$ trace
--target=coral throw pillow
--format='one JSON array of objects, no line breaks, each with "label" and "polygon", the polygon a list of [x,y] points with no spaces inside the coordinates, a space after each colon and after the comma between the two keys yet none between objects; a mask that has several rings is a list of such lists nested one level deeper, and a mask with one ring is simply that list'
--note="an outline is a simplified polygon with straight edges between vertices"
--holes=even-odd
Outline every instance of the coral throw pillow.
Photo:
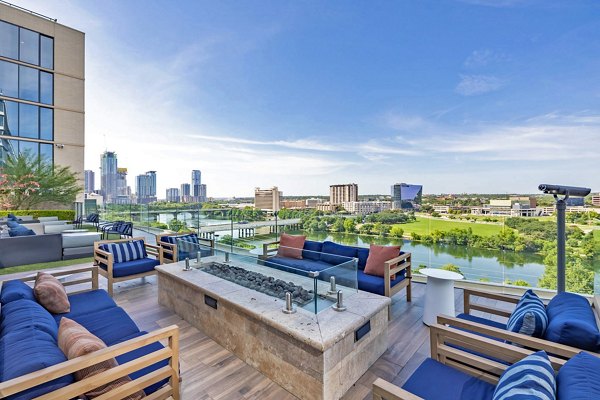
[{"label": "coral throw pillow", "polygon": [[[69,360],[103,349],[107,347],[103,341],[91,333],[84,327],[78,323],[70,319],[63,317],[60,322],[58,334],[58,345],[61,350]],[[79,381],[103,372],[118,365],[116,360],[113,358],[88,367],[75,372],[75,379]],[[131,381],[130,377],[126,376],[96,388],[84,394],[90,399],[100,396],[110,391]],[[126,397],[127,400],[137,400],[145,397],[145,393],[141,390]]]},{"label": "coral throw pillow", "polygon": [[37,275],[34,286],[34,293],[37,300],[40,304],[50,312],[56,314],[70,312],[70,303],[65,289],[58,279],[51,275],[40,271]]},{"label": "coral throw pillow", "polygon": [[282,232],[280,239],[280,246],[277,251],[278,256],[285,257],[289,258],[302,259],[302,251],[305,242],[306,236],[302,235],[289,235]]},{"label": "coral throw pillow", "polygon": [[[400,250],[400,246],[382,246],[371,244],[370,247],[369,254],[364,271],[365,275],[366,274],[384,277],[384,263],[387,261],[399,256]],[[395,280],[395,275],[390,278]]]}]

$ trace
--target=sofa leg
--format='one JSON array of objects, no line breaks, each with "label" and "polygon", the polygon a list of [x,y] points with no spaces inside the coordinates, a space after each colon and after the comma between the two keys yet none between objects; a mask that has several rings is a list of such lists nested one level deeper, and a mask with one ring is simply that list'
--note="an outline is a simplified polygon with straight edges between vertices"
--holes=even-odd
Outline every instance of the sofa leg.
[{"label": "sofa leg", "polygon": [[409,280],[409,283],[406,288],[406,290],[407,302],[411,302],[412,296],[411,283]]},{"label": "sofa leg", "polygon": [[110,297],[112,298],[113,296],[113,283],[112,278],[108,278],[107,290]]}]

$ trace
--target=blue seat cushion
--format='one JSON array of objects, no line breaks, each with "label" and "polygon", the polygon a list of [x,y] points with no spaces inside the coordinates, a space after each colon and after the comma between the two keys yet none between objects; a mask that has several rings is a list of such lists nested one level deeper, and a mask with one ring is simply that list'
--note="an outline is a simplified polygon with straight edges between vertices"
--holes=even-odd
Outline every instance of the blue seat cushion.
[{"label": "blue seat cushion", "polygon": [[0,318],[0,335],[4,336],[11,333],[28,332],[32,329],[43,331],[57,340],[58,334],[58,326],[51,314],[38,303],[28,300],[22,299],[8,303],[2,307]]},{"label": "blue seat cushion", "polygon": [[523,295],[517,304],[515,309],[510,316],[507,323],[507,330],[539,338],[543,337],[548,324],[548,319],[544,305],[540,298],[529,288]]},{"label": "blue seat cushion", "polygon": [[111,253],[113,256],[114,263],[121,263],[136,260],[143,259],[147,257],[144,241],[142,240],[135,240],[131,241],[114,243],[106,243],[99,246],[101,250]]},{"label": "blue seat cushion", "polygon": [[577,355],[566,362],[560,369],[557,376],[557,399],[580,400],[600,399],[600,358],[585,352],[582,352]]},{"label": "blue seat cushion", "polygon": [[[361,270],[357,270],[358,289],[372,293],[381,295],[385,295],[384,284],[384,278],[379,276],[375,276],[364,273],[365,272]],[[403,270],[396,274],[396,278],[391,281],[391,288],[405,279],[405,270]]]},{"label": "blue seat cushion", "polygon": [[26,228],[22,226],[18,226],[20,227],[13,228],[9,230],[9,236],[11,237],[32,236],[36,235],[34,231],[30,229]]},{"label": "blue seat cushion", "polygon": [[322,248],[322,253],[320,256],[320,260],[328,263],[332,265],[338,265],[348,261],[352,258],[357,258],[357,249],[354,247],[347,246],[328,241],[324,241]]},{"label": "blue seat cushion", "polygon": [[576,294],[564,292],[556,295],[549,303],[546,308],[546,312],[549,320],[545,335],[545,339],[555,342],[594,352],[600,352],[600,332],[596,323],[594,313],[588,300],[584,297]]},{"label": "blue seat cushion", "polygon": [[265,265],[274,268],[290,272],[300,273],[304,272],[317,271],[319,272],[325,269],[332,267],[332,265],[322,261],[316,261],[308,259],[296,259],[278,256],[274,256],[265,261]]},{"label": "blue seat cushion", "polygon": [[460,313],[462,314],[457,315],[457,318],[459,318],[478,323],[497,328],[504,330],[508,329],[507,328],[506,324],[488,319],[468,314]]},{"label": "blue seat cushion", "polygon": [[357,251],[358,263],[358,267],[360,270],[364,270],[369,254],[369,250],[371,249],[365,248],[358,248]]},{"label": "blue seat cushion", "polygon": [[539,351],[528,356],[507,368],[501,376],[494,392],[493,400],[507,400],[511,399],[528,400],[552,400],[556,398],[556,381],[553,368],[545,351]]},{"label": "blue seat cushion", "polygon": [[2,288],[0,292],[0,302],[3,306],[12,301],[23,299],[31,300],[32,301],[36,301],[32,288],[23,282],[19,280],[10,280],[12,281],[7,281],[2,284]]},{"label": "blue seat cushion", "polygon": [[[148,354],[155,351],[165,348],[158,342],[156,342],[116,357],[117,361],[120,365]],[[134,372],[128,376],[133,380],[145,375],[170,364],[168,360],[164,360],[135,372]],[[168,378],[154,384],[144,389],[145,394],[149,395],[157,390],[168,382]],[[123,338],[116,343],[124,342],[124,341],[147,334],[147,331],[142,331],[135,334]]]},{"label": "blue seat cushion", "polygon": [[81,315],[92,314],[96,312],[111,308],[118,307],[114,301],[105,290],[99,289],[76,294],[68,296],[70,304],[70,312],[62,314],[52,314],[57,323],[58,323],[62,317],[73,319]]},{"label": "blue seat cushion", "polygon": [[[59,348],[55,338],[45,332],[31,328],[25,331],[15,332],[3,335],[0,339],[0,381],[5,381],[45,368],[67,361],[66,357]],[[6,398],[12,400],[22,400],[35,398],[49,392],[60,389],[74,381],[72,375],[68,375],[37,386]]]},{"label": "blue seat cushion", "polygon": [[16,228],[20,226],[22,226],[16,220],[8,220],[7,222],[7,226],[10,228]]},{"label": "blue seat cushion", "polygon": [[[113,277],[121,277],[133,275],[148,272],[154,270],[154,267],[160,264],[158,260],[147,258],[142,259],[113,264]],[[105,264],[100,264],[100,267],[106,270],[107,268]]]},{"label": "blue seat cushion", "polygon": [[491,400],[494,390],[494,386],[488,383],[429,358],[428,358],[417,368],[402,388],[424,399],[431,400]]},{"label": "blue seat cushion", "polygon": [[316,261],[319,261],[320,259],[322,248],[322,242],[313,241],[309,240],[305,240],[302,255],[302,259],[308,259]]},{"label": "blue seat cushion", "polygon": [[79,315],[73,319],[86,328],[91,333],[101,339],[108,347],[118,342],[123,338],[140,332],[139,328],[123,309],[119,307],[115,307],[88,314]]}]

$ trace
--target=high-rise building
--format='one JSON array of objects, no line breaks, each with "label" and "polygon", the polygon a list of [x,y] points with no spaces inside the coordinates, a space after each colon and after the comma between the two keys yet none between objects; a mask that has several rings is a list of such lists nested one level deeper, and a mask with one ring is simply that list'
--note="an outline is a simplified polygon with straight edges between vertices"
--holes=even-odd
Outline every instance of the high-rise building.
[{"label": "high-rise building", "polygon": [[198,202],[206,202],[207,200],[207,187],[205,184],[201,184],[199,193]]},{"label": "high-rise building", "polygon": [[358,185],[353,183],[349,184],[330,185],[330,205],[340,205],[345,202],[354,202],[358,201]]},{"label": "high-rise building", "polygon": [[[10,153],[17,154],[26,151],[35,157],[39,156],[56,165],[70,167],[77,175],[82,187],[84,186],[84,132],[85,128],[84,89],[85,75],[84,60],[85,34],[58,23],[54,19],[0,2],[0,96],[5,102],[0,118],[3,134],[10,132],[11,139],[2,138],[0,142],[0,163]],[[7,131],[6,118],[10,123],[10,131]],[[77,201],[84,201],[82,193]]]},{"label": "high-rise building", "polygon": [[192,202],[190,188],[190,184],[186,183],[182,183],[180,187],[180,201],[185,203]]},{"label": "high-rise building", "polygon": [[270,211],[279,211],[280,209],[281,198],[284,194],[275,186],[269,189],[265,189],[255,188],[255,198],[254,207],[258,209]]},{"label": "high-rise building", "polygon": [[95,175],[94,171],[90,170],[85,170],[84,173],[84,192],[87,193],[93,193],[95,189]]},{"label": "high-rise building", "polygon": [[149,171],[144,174],[138,175],[136,178],[136,189],[137,199],[139,204],[145,204],[157,201],[156,194],[156,171]]},{"label": "high-rise building", "polygon": [[115,203],[117,196],[117,156],[115,152],[105,151],[101,157],[101,189],[105,203]]},{"label": "high-rise building", "polygon": [[422,185],[418,185],[402,183],[398,183],[391,186],[392,209],[414,209],[420,206],[422,199]]},{"label": "high-rise building", "polygon": [[199,201],[200,193],[201,187],[200,189],[201,181],[201,171],[199,170],[192,170],[191,177],[191,194],[193,198],[193,201]]},{"label": "high-rise building", "polygon": [[128,171],[127,168],[117,168],[117,195],[114,203],[121,204],[127,204],[131,202],[131,190],[127,183],[127,175]]},{"label": "high-rise building", "polygon": [[166,200],[167,202],[171,202],[178,203],[180,200],[180,193],[178,188],[169,188],[167,189],[166,190]]}]

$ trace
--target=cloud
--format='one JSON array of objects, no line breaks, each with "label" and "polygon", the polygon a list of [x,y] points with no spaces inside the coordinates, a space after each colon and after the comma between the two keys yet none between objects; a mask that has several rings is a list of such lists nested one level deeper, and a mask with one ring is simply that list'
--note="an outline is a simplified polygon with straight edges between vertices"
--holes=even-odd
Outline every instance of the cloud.
[{"label": "cloud", "polygon": [[472,96],[479,95],[498,90],[505,86],[505,81],[494,76],[486,75],[460,75],[461,80],[455,90],[458,93],[465,96]]},{"label": "cloud", "polygon": [[489,49],[484,49],[482,50],[475,50],[468,56],[464,62],[464,67],[472,69],[479,68],[487,66],[490,64],[505,60],[507,59],[507,56],[501,53],[495,52]]}]

